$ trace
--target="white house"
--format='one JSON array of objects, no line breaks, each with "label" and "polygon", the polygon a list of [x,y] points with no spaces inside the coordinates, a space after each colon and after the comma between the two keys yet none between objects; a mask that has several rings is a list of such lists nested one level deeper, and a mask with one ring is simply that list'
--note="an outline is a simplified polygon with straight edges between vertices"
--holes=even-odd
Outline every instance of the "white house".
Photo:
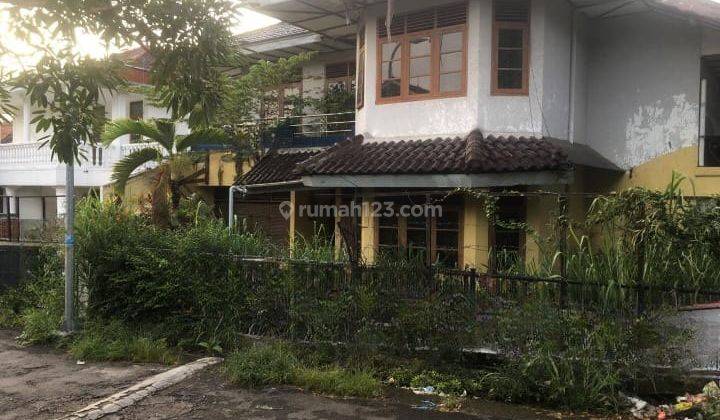
[{"label": "white house", "polygon": [[[294,206],[335,196],[335,202],[352,198],[372,202],[376,196],[409,197],[416,203],[458,187],[604,193],[633,186],[664,189],[676,170],[692,181],[683,185],[687,193],[701,195],[720,194],[720,4],[709,0],[402,0],[387,2],[312,0],[253,0],[249,6],[325,40],[356,38],[357,85],[356,138],[298,161],[264,158],[243,179],[246,189],[258,192],[272,184],[274,195],[283,185]],[[523,250],[529,261],[538,253],[520,233],[496,233],[471,199],[455,201],[451,220],[379,220],[363,216],[359,226],[362,252],[368,262],[383,248],[416,247],[426,249],[429,260],[448,257],[452,264],[477,267],[488,263],[488,250],[506,247]],[[500,212],[507,212],[541,230],[552,205],[538,198],[501,201]],[[311,224],[293,216],[290,221],[290,237],[297,231],[306,235]],[[579,213],[588,202],[577,197],[569,205]],[[270,171],[283,163],[291,169]]]},{"label": "white house", "polygon": [[[5,127],[0,150],[0,212],[0,219],[10,218],[21,219],[21,223],[15,222],[15,231],[12,237],[29,232],[45,222],[53,221],[64,211],[65,179],[65,167],[52,158],[49,148],[41,146],[40,139],[49,133],[45,132],[38,133],[30,122],[34,117],[34,110],[22,92],[17,91],[12,94],[12,103],[17,110],[10,125]],[[101,103],[109,120],[128,118],[140,119],[165,118],[169,116],[167,112],[149,103],[137,87],[147,84],[149,60],[143,50],[131,50],[123,56],[134,64],[127,67],[126,76],[130,83],[130,88],[102,98]],[[113,166],[119,160],[137,147],[133,143],[140,140],[127,137],[106,148],[89,146],[84,149],[85,158],[75,170],[75,182],[78,194],[82,196],[93,190],[102,196],[104,186],[109,184]]]}]

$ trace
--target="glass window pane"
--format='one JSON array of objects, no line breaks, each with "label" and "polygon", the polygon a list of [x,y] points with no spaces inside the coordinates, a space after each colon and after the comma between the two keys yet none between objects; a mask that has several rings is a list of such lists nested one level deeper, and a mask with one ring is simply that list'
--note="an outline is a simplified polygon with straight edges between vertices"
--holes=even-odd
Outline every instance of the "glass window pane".
[{"label": "glass window pane", "polygon": [[408,228],[420,228],[425,229],[427,225],[425,217],[408,217],[407,220],[407,224]]},{"label": "glass window pane", "polygon": [[398,246],[398,233],[397,229],[389,228],[379,228],[379,245],[384,246]]},{"label": "glass window pane", "polygon": [[410,59],[410,67],[409,72],[411,77],[418,76],[426,76],[431,74],[431,57],[423,57],[423,58]]},{"label": "glass window pane", "polygon": [[462,64],[463,52],[455,52],[457,53],[442,54],[440,58],[440,73],[462,71]]},{"label": "glass window pane", "polygon": [[399,42],[390,42],[382,44],[382,60],[384,61],[399,60],[401,57],[401,50]]},{"label": "glass window pane", "polygon": [[383,80],[388,79],[399,78],[401,74],[401,61],[391,61],[382,63],[382,76]]},{"label": "glass window pane", "polygon": [[381,97],[395,97],[400,95],[400,81],[397,79],[387,80],[382,82],[381,93]]},{"label": "glass window pane", "polygon": [[519,89],[523,88],[523,74],[522,70],[498,70],[498,88],[503,89]]},{"label": "glass window pane", "polygon": [[499,47],[504,48],[523,48],[523,29],[500,29],[498,32],[498,43]]},{"label": "glass window pane", "polygon": [[407,242],[409,247],[426,247],[427,245],[426,231],[423,229],[408,229],[407,234]]},{"label": "glass window pane", "polygon": [[446,33],[442,35],[441,44],[440,48],[442,53],[449,52],[462,51],[463,47],[463,36],[462,32],[455,32],[453,33]]},{"label": "glass window pane", "polygon": [[459,211],[455,208],[443,207],[442,215],[437,219],[436,224],[437,229],[459,229]]},{"label": "glass window pane", "polygon": [[523,69],[523,50],[498,50],[498,67],[505,69]]},{"label": "glass window pane", "polygon": [[455,92],[461,90],[462,81],[462,77],[461,73],[448,73],[440,75],[440,92]]},{"label": "glass window pane", "polygon": [[430,93],[431,85],[431,76],[420,77],[410,78],[409,92],[411,95],[424,94]]},{"label": "glass window pane", "polygon": [[441,231],[437,233],[436,241],[438,248],[447,248],[458,249],[458,232],[448,231]]},{"label": "glass window pane", "polygon": [[437,263],[445,267],[456,268],[458,265],[458,253],[455,251],[438,251],[437,256]]},{"label": "glass window pane", "polygon": [[427,55],[431,55],[431,42],[429,37],[423,37],[421,38],[417,38],[410,40],[410,57],[415,57]]}]

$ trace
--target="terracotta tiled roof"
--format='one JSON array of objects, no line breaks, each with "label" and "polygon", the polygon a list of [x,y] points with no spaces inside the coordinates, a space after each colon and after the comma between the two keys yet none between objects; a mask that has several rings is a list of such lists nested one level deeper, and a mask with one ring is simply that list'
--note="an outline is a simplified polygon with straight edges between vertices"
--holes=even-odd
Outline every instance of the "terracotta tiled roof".
[{"label": "terracotta tiled roof", "polygon": [[242,176],[239,183],[244,185],[261,184],[292,181],[300,179],[300,175],[293,173],[296,165],[320,153],[320,150],[311,150],[303,149],[296,151],[274,151],[270,152],[261,158],[249,172]]},{"label": "terracotta tiled roof", "polygon": [[117,53],[117,57],[125,62],[130,65],[137,68],[146,70],[150,70],[154,61],[154,59],[150,53],[144,48],[139,47],[133,49],[127,50]]},{"label": "terracotta tiled roof", "polygon": [[360,135],[354,139],[339,143],[323,152],[297,165],[297,173],[304,175],[335,175],[438,174],[464,174],[562,170],[569,169],[571,165],[565,152],[558,146],[544,139],[520,137],[500,137],[492,136],[484,137],[477,129],[464,138],[459,137],[442,139],[414,140],[371,142],[365,141]]}]

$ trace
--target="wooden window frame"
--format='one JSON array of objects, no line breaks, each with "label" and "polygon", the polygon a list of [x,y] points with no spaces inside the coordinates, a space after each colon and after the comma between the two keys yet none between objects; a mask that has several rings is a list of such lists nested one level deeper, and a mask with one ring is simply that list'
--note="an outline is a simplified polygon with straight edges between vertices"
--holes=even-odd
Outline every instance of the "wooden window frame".
[{"label": "wooden window frame", "polygon": [[[491,96],[529,96],[529,90],[530,54],[530,17],[528,16],[528,22],[493,21],[492,36],[492,45],[491,52],[492,56],[491,63],[491,75],[492,81]],[[522,79],[523,87],[518,89],[498,88],[499,33],[500,29],[523,29],[523,60]]]},{"label": "wooden window frame", "polygon": [[284,91],[289,88],[298,88],[301,100],[304,95],[302,81],[294,82],[284,83],[266,91],[264,93],[275,92],[277,95],[277,103],[278,115],[274,117],[268,117],[265,115],[266,111],[265,101],[263,100],[261,104],[260,114],[262,119],[278,118],[279,119],[294,116],[296,115],[285,115],[285,96]]},{"label": "wooden window frame", "polygon": [[[376,66],[377,70],[376,85],[376,105],[406,102],[467,96],[467,79],[468,35],[467,24],[462,24],[421,31],[387,37],[377,38]],[[461,32],[463,34],[462,49],[461,85],[458,91],[440,93],[440,41],[443,34]],[[410,40],[428,35],[431,40],[431,92],[424,94],[409,94],[410,52]],[[382,47],[384,43],[399,42],[401,50],[400,95],[386,98],[382,97]]]},{"label": "wooden window frame", "polygon": [[[426,256],[425,264],[432,265],[437,259],[438,251],[454,251],[457,255],[457,268],[460,268],[464,258],[462,245],[464,241],[463,233],[464,217],[461,204],[444,205],[445,208],[452,208],[456,211],[458,219],[457,229],[449,228],[437,228],[438,216],[427,216],[425,219],[426,244],[425,248]],[[383,250],[391,250],[407,252],[410,250],[408,242],[408,217],[401,216],[397,214],[391,217],[397,220],[394,226],[381,226],[379,219],[375,226],[376,250],[383,253]],[[457,243],[455,248],[438,248],[437,241],[438,236],[445,232],[455,232],[457,236]],[[393,245],[381,245],[379,241],[381,229],[391,229],[396,231],[397,239],[397,244]],[[431,199],[427,198],[426,203],[431,203]],[[381,215],[377,217],[385,217]]]}]

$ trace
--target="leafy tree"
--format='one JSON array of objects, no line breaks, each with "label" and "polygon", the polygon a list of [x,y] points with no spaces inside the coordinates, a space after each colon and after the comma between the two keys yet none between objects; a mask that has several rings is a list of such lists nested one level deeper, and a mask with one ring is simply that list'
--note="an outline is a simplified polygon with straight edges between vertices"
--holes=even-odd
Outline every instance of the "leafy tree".
[{"label": "leafy tree", "polygon": [[[55,53],[47,46],[53,42],[63,42],[66,46],[77,42],[77,28],[99,35],[107,42],[112,42],[121,47],[137,45],[149,52],[154,59],[151,80],[162,104],[172,112],[173,120],[187,116],[192,127],[208,125],[221,102],[223,86],[228,82],[219,67],[236,65],[240,59],[232,46],[229,28],[237,12],[237,3],[230,0],[82,0],[69,1],[49,0],[1,0],[0,6],[9,12],[11,29],[18,38],[34,43],[34,47],[61,63],[77,62],[77,58],[66,51]],[[0,53],[11,51],[11,46],[0,40]]]},{"label": "leafy tree", "polygon": [[40,61],[35,68],[22,74],[16,81],[17,86],[26,89],[26,95],[32,104],[40,109],[31,123],[36,125],[36,132],[51,132],[42,137],[42,146],[49,145],[53,157],[64,163],[79,162],[82,157],[81,145],[94,142],[98,138],[104,123],[104,115],[98,113],[98,101],[103,94],[114,92],[123,82],[120,76],[121,63],[117,61],[99,61],[91,59],[80,59],[76,62],[67,61],[63,62],[51,58],[47,58]]},{"label": "leafy tree", "polygon": [[148,121],[125,119],[109,122],[102,136],[103,145],[108,145],[125,135],[136,135],[141,136],[152,142],[140,149],[131,153],[116,163],[113,170],[112,179],[119,191],[124,192],[127,182],[134,171],[147,163],[157,162],[157,183],[152,195],[153,205],[156,222],[166,223],[167,218],[163,219],[164,198],[169,190],[173,212],[178,210],[184,187],[195,182],[203,172],[192,172],[192,165],[198,161],[198,154],[189,151],[194,146],[205,144],[221,144],[234,145],[233,138],[223,130],[216,128],[195,129],[190,135],[176,135],[176,121],[159,119]]},{"label": "leafy tree", "polygon": [[221,104],[215,117],[215,124],[237,126],[247,122],[257,117],[261,108],[262,103],[265,98],[267,91],[287,82],[297,79],[303,63],[312,58],[313,53],[305,53],[294,56],[280,59],[275,62],[265,61],[260,61],[248,67],[244,73],[227,84],[224,88]]}]

